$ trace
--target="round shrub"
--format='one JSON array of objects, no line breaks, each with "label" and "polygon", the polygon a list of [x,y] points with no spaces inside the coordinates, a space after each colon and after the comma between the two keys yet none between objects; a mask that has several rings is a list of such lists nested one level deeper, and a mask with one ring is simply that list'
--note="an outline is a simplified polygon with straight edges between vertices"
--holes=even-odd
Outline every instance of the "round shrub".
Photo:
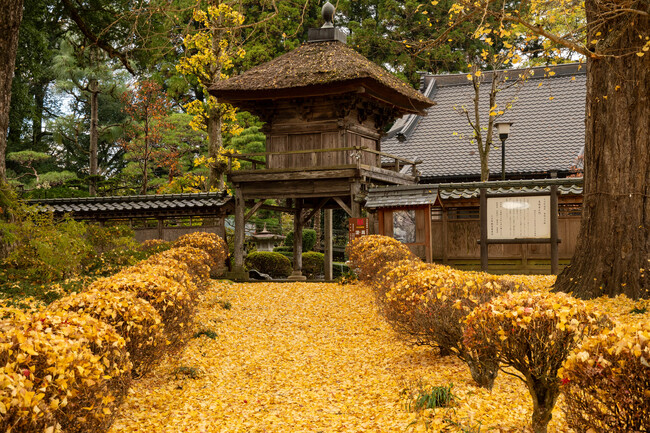
[{"label": "round shrub", "polygon": [[248,269],[254,269],[267,274],[274,278],[287,278],[292,272],[292,265],[289,259],[280,253],[272,252],[253,252],[246,257],[245,264]]},{"label": "round shrub", "polygon": [[368,235],[356,239],[347,245],[347,252],[349,256],[350,265],[362,281],[371,281],[379,277],[383,268],[389,264],[397,261],[411,259],[415,257],[406,245],[390,237],[378,235]]},{"label": "round shrub", "polygon": [[516,375],[526,384],[533,400],[532,428],[535,433],[546,432],[546,427],[552,416],[552,411],[560,391],[559,370],[571,351],[578,346],[583,338],[600,333],[604,326],[610,326],[610,321],[583,302],[563,293],[535,292],[519,292],[506,294],[478,307],[467,317],[464,338],[465,344],[479,353],[495,348],[498,360],[502,366],[511,367],[520,374]]},{"label": "round shrub", "polygon": [[504,293],[508,289],[520,289],[512,284],[507,285],[497,277],[486,273],[460,271],[446,266],[406,263],[388,271],[384,280],[393,281],[391,289],[385,294],[385,309],[387,317],[399,330],[408,335],[418,343],[431,345],[439,347],[442,354],[454,354],[467,363],[473,378],[480,386],[491,389],[498,372],[498,362],[490,351],[477,352],[467,347],[463,342],[464,321],[474,308]]},{"label": "round shrub", "polygon": [[125,340],[117,334],[112,326],[86,315],[80,315],[72,312],[43,310],[31,313],[17,312],[0,312],[0,316],[5,318],[0,321],[0,365],[4,365],[0,381],[9,382],[14,387],[2,388],[0,398],[6,412],[0,420],[0,426],[6,427],[5,422],[14,419],[13,431],[43,431],[40,427],[47,425],[53,417],[65,432],[103,431],[109,427],[129,387],[131,367],[125,347]]},{"label": "round shrub", "polygon": [[[313,229],[303,229],[302,238],[302,251],[307,252],[312,251],[315,245],[316,241],[316,231]],[[294,232],[290,231],[287,235],[284,241],[284,246],[293,247],[294,239]],[[291,247],[291,251],[293,251]]]},{"label": "round shrub", "polygon": [[621,325],[609,332],[594,336],[586,340],[569,355],[560,373],[561,380],[561,389],[565,397],[567,425],[579,433],[585,433],[589,431],[606,432],[650,432],[650,322],[646,321],[635,325]]},{"label": "round shrub", "polygon": [[145,252],[159,252],[164,251],[170,248],[172,244],[162,239],[150,239],[144,241],[139,245],[138,250]]},{"label": "round shrub", "polygon": [[192,247],[200,249],[206,252],[209,257],[208,265],[212,276],[217,276],[226,271],[225,262],[229,254],[228,247],[225,241],[217,235],[213,233],[199,232],[194,232],[179,237],[174,243],[174,247]]},{"label": "round shrub", "polygon": [[319,275],[323,275],[324,271],[324,254],[315,252],[307,252],[302,254],[302,263],[303,271],[308,278],[314,278]]},{"label": "round shrub", "polygon": [[168,259],[166,260],[160,260],[153,263],[143,261],[135,265],[122,270],[117,276],[125,274],[137,273],[141,274],[158,275],[177,282],[183,286],[194,301],[199,293],[199,290],[189,273],[189,268],[186,264],[174,259]]},{"label": "round shrub", "polygon": [[112,325],[115,329],[124,339],[133,367],[132,372],[134,376],[141,376],[150,370],[160,358],[162,350],[165,346],[163,327],[160,316],[150,303],[137,297],[134,293],[123,291],[111,291],[90,290],[62,298],[49,306],[49,310],[73,311],[80,314],[86,314]]},{"label": "round shrub", "polygon": [[165,251],[156,254],[139,264],[146,264],[168,266],[171,260],[175,260],[185,264],[189,273],[197,287],[204,288],[209,284],[210,276],[210,268],[208,264],[210,261],[209,255],[204,251],[200,249],[192,247],[175,247]]},{"label": "round shrub", "polygon": [[165,334],[173,348],[179,347],[189,335],[194,303],[186,289],[177,282],[155,274],[131,273],[123,273],[111,277],[98,279],[89,286],[89,290],[110,291],[126,291],[133,292],[136,296],[149,302],[157,311],[164,325]]}]

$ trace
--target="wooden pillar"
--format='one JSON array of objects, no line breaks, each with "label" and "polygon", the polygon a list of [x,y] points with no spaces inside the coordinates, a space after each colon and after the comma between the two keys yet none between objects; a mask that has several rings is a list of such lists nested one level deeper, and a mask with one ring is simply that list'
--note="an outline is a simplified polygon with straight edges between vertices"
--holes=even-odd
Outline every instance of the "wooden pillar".
[{"label": "wooden pillar", "polygon": [[487,231],[488,233],[487,204],[487,188],[480,188],[480,249],[481,267],[482,271],[487,272],[489,263],[488,254]]},{"label": "wooden pillar", "polygon": [[295,199],[294,226],[293,256],[293,272],[289,279],[292,280],[306,280],[306,277],[302,275],[302,233],[303,229],[302,214],[303,199]]},{"label": "wooden pillar", "polygon": [[160,239],[164,239],[164,229],[163,218],[159,218],[161,217],[157,218],[157,222],[158,238]]},{"label": "wooden pillar", "polygon": [[351,184],[351,204],[350,208],[352,213],[351,216],[353,218],[361,218],[361,206],[358,200],[361,191],[361,187],[360,182],[356,181]]},{"label": "wooden pillar", "polygon": [[558,185],[551,185],[551,210],[550,208],[551,215],[550,225],[551,235],[551,273],[557,275],[559,271],[558,236],[558,219],[559,215],[558,204]]},{"label": "wooden pillar", "polygon": [[234,257],[234,265],[231,274],[231,278],[239,280],[243,279],[247,279],[247,274],[244,268],[244,252],[245,230],[245,219],[244,217],[245,205],[241,188],[235,186],[235,210]]},{"label": "wooden pillar", "polygon": [[442,256],[443,264],[448,265],[448,232],[449,228],[448,219],[448,211],[447,207],[442,207]]},{"label": "wooden pillar", "polygon": [[324,209],[324,218],[324,276],[325,280],[333,280],[333,209]]}]

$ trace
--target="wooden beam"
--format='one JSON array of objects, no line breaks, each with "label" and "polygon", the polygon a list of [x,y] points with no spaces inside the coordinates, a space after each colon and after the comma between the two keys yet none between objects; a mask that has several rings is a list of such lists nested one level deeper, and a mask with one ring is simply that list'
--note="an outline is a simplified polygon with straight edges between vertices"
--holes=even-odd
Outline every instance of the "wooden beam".
[{"label": "wooden beam", "polygon": [[352,211],[343,201],[340,197],[332,197],[339,205],[342,209],[346,211],[351,218],[352,216]]},{"label": "wooden beam", "polygon": [[323,198],[317,205],[314,209],[303,218],[302,223],[304,226],[316,213],[316,212],[320,211],[323,207],[329,200],[329,197],[325,198]]},{"label": "wooden beam", "polygon": [[256,203],[253,206],[249,211],[244,217],[244,222],[248,221],[253,214],[263,205],[264,201],[264,199],[260,200]]},{"label": "wooden beam", "polygon": [[280,212],[291,213],[295,212],[295,208],[291,207],[287,207],[274,205],[263,204],[260,208],[260,209],[269,210]]}]

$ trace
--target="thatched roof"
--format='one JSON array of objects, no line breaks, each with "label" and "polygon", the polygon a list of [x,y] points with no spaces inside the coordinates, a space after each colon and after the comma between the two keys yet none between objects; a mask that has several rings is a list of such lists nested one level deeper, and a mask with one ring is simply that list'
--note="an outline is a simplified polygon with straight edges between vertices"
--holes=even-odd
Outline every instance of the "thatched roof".
[{"label": "thatched roof", "polygon": [[307,43],[296,49],[273,60],[255,67],[239,75],[217,83],[210,87],[210,93],[221,100],[233,103],[255,100],[291,98],[355,92],[397,108],[406,113],[421,113],[435,103],[381,67],[375,64],[341,42],[333,41]]}]

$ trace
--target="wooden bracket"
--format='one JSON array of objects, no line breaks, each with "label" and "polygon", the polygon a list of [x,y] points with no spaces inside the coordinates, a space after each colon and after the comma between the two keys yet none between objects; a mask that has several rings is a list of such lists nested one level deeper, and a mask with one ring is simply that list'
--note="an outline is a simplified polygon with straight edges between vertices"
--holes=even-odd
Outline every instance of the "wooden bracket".
[{"label": "wooden bracket", "polygon": [[264,204],[264,199],[260,200],[256,203],[253,206],[245,216],[244,218],[244,222],[248,221],[253,214]]},{"label": "wooden bracket", "polygon": [[323,207],[329,200],[329,198],[323,198],[313,210],[306,215],[303,219],[301,223],[304,225],[305,224],[316,214],[316,212],[320,211]]},{"label": "wooden bracket", "polygon": [[346,205],[341,198],[337,197],[333,197],[333,198],[337,203],[343,209],[348,213],[351,218],[352,216],[352,212],[351,208]]}]

